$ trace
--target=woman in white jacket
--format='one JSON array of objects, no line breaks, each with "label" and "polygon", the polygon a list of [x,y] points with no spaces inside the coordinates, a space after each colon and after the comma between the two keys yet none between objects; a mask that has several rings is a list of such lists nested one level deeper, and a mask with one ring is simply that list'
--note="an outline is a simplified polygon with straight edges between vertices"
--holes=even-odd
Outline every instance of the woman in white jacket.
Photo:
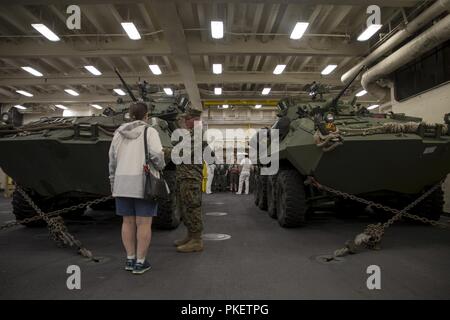
[{"label": "woman in white jacket", "polygon": [[[129,110],[130,118],[134,121],[121,125],[115,132],[109,151],[109,174],[113,197],[115,197],[117,215],[123,216],[122,231],[122,239],[127,255],[125,270],[131,271],[135,274],[141,274],[150,269],[150,264],[146,259],[147,252],[151,241],[151,231],[152,217],[157,216],[157,203],[153,201],[144,199],[144,186],[145,180],[143,168],[145,163],[144,140],[144,130],[147,125],[148,113],[146,104],[139,102],[131,105]],[[147,140],[149,156],[151,160],[150,170],[154,175],[159,176],[158,170],[162,170],[165,166],[163,150],[158,132],[154,128],[148,127],[147,132]]]}]

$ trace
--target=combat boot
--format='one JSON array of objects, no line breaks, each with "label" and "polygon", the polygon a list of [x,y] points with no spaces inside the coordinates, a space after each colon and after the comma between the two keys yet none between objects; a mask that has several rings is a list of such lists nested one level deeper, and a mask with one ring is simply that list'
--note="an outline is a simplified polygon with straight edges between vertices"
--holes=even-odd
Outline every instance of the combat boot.
[{"label": "combat boot", "polygon": [[193,234],[191,239],[186,243],[177,247],[177,251],[180,252],[185,253],[198,252],[203,250],[203,241],[201,238],[201,234]]},{"label": "combat boot", "polygon": [[190,233],[187,233],[186,237],[185,235],[185,238],[177,240],[174,241],[174,245],[177,247],[183,245],[187,243],[192,239],[192,235]]}]

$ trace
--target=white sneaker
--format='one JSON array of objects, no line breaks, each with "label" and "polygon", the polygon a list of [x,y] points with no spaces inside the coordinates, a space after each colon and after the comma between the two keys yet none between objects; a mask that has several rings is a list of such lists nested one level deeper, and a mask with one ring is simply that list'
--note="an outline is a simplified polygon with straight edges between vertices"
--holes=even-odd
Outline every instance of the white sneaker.
[{"label": "white sneaker", "polygon": [[236,192],[237,195],[240,195],[242,193]]}]

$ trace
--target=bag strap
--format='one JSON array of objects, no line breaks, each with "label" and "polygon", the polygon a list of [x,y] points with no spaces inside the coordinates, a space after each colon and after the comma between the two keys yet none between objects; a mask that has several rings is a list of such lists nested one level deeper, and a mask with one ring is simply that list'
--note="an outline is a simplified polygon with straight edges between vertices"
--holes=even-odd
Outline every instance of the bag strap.
[{"label": "bag strap", "polygon": [[144,138],[143,136],[144,141],[144,145],[145,159],[145,163],[148,164],[149,164],[148,146],[147,141],[147,132],[148,126],[145,126],[144,133]]},{"label": "bag strap", "polygon": [[[148,164],[150,163],[148,151],[147,133],[148,126],[145,126],[144,133],[144,145],[145,159],[145,163]],[[162,170],[157,171],[160,173],[161,177],[163,177],[163,173]]]}]

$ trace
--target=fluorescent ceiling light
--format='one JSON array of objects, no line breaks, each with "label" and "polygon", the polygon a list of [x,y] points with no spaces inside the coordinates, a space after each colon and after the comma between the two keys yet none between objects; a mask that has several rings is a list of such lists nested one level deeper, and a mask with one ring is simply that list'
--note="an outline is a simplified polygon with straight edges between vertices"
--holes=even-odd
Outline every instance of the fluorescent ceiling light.
[{"label": "fluorescent ceiling light", "polygon": [[337,66],[338,65],[332,64],[330,65],[329,65],[322,70],[321,74],[323,75],[327,75],[331,73]]},{"label": "fluorescent ceiling light", "polygon": [[362,90],[357,93],[356,94],[357,97],[360,97],[365,95],[366,93],[367,95],[367,91],[366,90]]},{"label": "fluorescent ceiling light", "polygon": [[155,64],[151,64],[153,65],[149,65],[149,67],[153,74],[158,75],[162,74],[161,70],[159,66]]},{"label": "fluorescent ceiling light", "polygon": [[261,104],[257,104],[256,106],[255,104],[255,109],[258,109],[262,107],[262,105]]},{"label": "fluorescent ceiling light", "polygon": [[271,89],[272,88],[264,88],[262,91],[262,95],[268,95],[270,93]]},{"label": "fluorescent ceiling light", "polygon": [[79,93],[74,90],[70,89],[65,89],[64,91],[69,94],[73,96],[79,96]]},{"label": "fluorescent ceiling light", "polygon": [[134,23],[130,22],[122,22],[121,24],[123,28],[129,37],[129,38],[133,40],[137,40],[141,39],[141,37]]},{"label": "fluorescent ceiling light", "polygon": [[48,40],[53,41],[59,41],[60,39],[54,32],[49,29],[46,25],[42,24],[31,24],[34,29],[35,29],[48,39]]},{"label": "fluorescent ceiling light", "polygon": [[173,90],[171,88],[165,87],[167,88],[163,88],[163,89],[166,94],[170,96],[173,95]]},{"label": "fluorescent ceiling light", "polygon": [[65,106],[60,104],[55,104],[55,108],[56,107],[60,109],[66,110],[69,109]]},{"label": "fluorescent ceiling light", "polygon": [[100,105],[96,104],[90,104],[91,106],[95,108],[101,110],[99,109],[103,109]]},{"label": "fluorescent ceiling light", "polygon": [[84,66],[84,68],[94,75],[98,76],[102,74],[97,68],[91,65],[87,65],[89,66]]},{"label": "fluorescent ceiling light", "polygon": [[221,21],[211,21],[211,30],[212,38],[216,39],[220,39],[224,37],[223,22]]},{"label": "fluorescent ceiling light", "polygon": [[216,74],[221,74],[222,72],[222,64],[213,64],[213,73]]},{"label": "fluorescent ceiling light", "polygon": [[370,106],[366,108],[369,110],[371,110],[376,108],[380,106],[377,104],[373,105]]},{"label": "fluorescent ceiling light", "polygon": [[44,76],[43,75],[42,73],[33,68],[28,66],[23,66],[25,67],[20,67],[24,70],[35,76],[40,77]]},{"label": "fluorescent ceiling light", "polygon": [[285,64],[278,64],[273,71],[273,74],[279,75],[280,74],[283,72],[286,66]]},{"label": "fluorescent ceiling light", "polygon": [[222,88],[218,87],[214,88],[214,94],[217,95],[221,95],[222,93]]},{"label": "fluorescent ceiling light", "polygon": [[300,39],[303,35],[307,28],[309,24],[310,23],[304,22],[297,22],[292,32],[291,33],[290,38],[296,40]]},{"label": "fluorescent ceiling light", "polygon": [[118,88],[114,89],[113,89],[117,94],[123,96],[127,94],[122,90],[123,89]]},{"label": "fluorescent ceiling light", "polygon": [[381,24],[372,24],[359,35],[357,39],[359,41],[365,41],[371,38],[382,26]]},{"label": "fluorescent ceiling light", "polygon": [[225,109],[229,108],[229,105],[227,104],[225,104],[221,106]]},{"label": "fluorescent ceiling light", "polygon": [[27,109],[27,108],[21,105],[14,105],[15,108],[23,110]]},{"label": "fluorescent ceiling light", "polygon": [[16,92],[20,94],[28,97],[32,97],[34,95],[26,91],[22,90],[16,90]]}]

